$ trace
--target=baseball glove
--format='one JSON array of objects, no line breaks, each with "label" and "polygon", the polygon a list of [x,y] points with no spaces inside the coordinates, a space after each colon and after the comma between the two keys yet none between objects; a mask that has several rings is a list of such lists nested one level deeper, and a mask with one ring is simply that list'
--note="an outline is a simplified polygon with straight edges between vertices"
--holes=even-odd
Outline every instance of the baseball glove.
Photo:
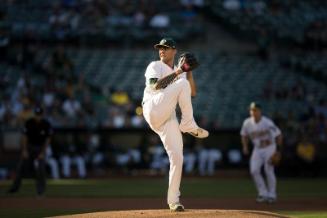
[{"label": "baseball glove", "polygon": [[276,151],[270,158],[270,164],[274,166],[278,166],[280,164],[281,160],[281,153],[278,151]]},{"label": "baseball glove", "polygon": [[[182,69],[183,72],[187,72],[191,71],[197,67],[199,66],[199,64],[197,60],[194,55],[194,54],[187,52],[182,54],[181,54],[178,61],[178,67]],[[157,90],[166,88],[169,85],[174,82],[177,77],[177,73],[173,73],[160,80],[156,83],[155,88]]]},{"label": "baseball glove", "polygon": [[193,70],[199,66],[199,62],[198,61],[194,55],[195,54],[187,52],[182,54],[181,54],[179,58],[178,65],[183,71],[184,72],[188,72]]}]

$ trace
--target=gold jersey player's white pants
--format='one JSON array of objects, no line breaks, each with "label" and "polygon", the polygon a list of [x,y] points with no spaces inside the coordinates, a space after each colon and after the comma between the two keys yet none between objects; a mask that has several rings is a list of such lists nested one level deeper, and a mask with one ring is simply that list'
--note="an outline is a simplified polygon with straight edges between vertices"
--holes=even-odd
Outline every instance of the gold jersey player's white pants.
[{"label": "gold jersey player's white pants", "polygon": [[[274,170],[274,166],[269,163],[270,158],[276,150],[276,146],[277,145],[273,144],[269,146],[264,148],[254,148],[250,160],[250,172],[254,180],[257,191],[259,196],[265,197],[276,198],[276,178]],[[266,181],[265,181],[263,176],[261,173],[261,168],[264,167],[264,169],[266,177]]]}]

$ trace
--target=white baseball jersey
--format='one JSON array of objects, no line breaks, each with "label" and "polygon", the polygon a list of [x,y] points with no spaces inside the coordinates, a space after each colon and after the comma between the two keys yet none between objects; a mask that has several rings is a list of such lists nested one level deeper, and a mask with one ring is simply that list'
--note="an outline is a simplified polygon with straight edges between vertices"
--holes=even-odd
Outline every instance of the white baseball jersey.
[{"label": "white baseball jersey", "polygon": [[[155,78],[159,79],[158,80],[172,73],[177,70],[177,67],[175,65],[173,69],[162,61],[158,60],[159,61],[154,61],[149,64],[145,72],[146,82],[145,81],[146,88],[144,89],[143,102],[147,101],[152,96],[161,91],[159,90],[154,90],[153,86],[150,83],[150,79]],[[178,76],[178,78],[186,78],[186,74],[185,72]]]},{"label": "white baseball jersey", "polygon": [[[271,198],[276,199],[276,177],[274,171],[274,166],[269,163],[270,158],[276,149],[276,143],[275,138],[282,133],[279,128],[268,118],[263,115],[258,123],[255,122],[253,117],[247,118],[244,122],[241,131],[241,136],[248,136],[251,140],[254,146],[254,148],[250,160],[250,171],[255,183],[259,196]],[[265,180],[261,173],[261,167],[264,166],[266,177],[267,182],[263,181]]]},{"label": "white baseball jersey", "polygon": [[276,144],[275,139],[277,136],[281,134],[281,132],[279,128],[273,123],[273,121],[268,118],[264,116],[262,116],[260,121],[257,124],[252,117],[247,118],[244,122],[241,131],[241,135],[244,136],[248,136],[251,140],[254,145],[254,148],[261,148]]}]

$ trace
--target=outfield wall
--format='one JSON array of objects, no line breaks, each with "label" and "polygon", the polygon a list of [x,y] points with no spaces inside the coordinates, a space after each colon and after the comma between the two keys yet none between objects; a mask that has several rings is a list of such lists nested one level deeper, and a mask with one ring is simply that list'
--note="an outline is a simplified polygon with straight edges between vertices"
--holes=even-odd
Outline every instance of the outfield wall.
[{"label": "outfield wall", "polygon": [[[55,129],[52,139],[52,146],[55,158],[59,158],[62,152],[70,146],[75,146],[77,151],[83,155],[87,155],[91,148],[90,143],[90,138],[94,135],[99,135],[99,151],[110,154],[111,162],[114,154],[128,151],[129,148],[139,149],[142,156],[147,152],[147,148],[151,145],[150,136],[158,137],[149,129],[78,129],[74,128],[70,129],[66,128],[64,129]],[[184,133],[184,149],[188,152],[198,153],[199,149],[218,149],[222,155],[222,159],[216,164],[219,169],[240,168],[246,169],[248,166],[248,161],[249,157],[246,157],[241,154],[241,143],[238,129],[232,129],[228,130],[220,130],[210,131],[210,137],[202,140],[196,140],[190,136]],[[311,163],[305,163],[298,158],[296,154],[296,147],[292,146],[287,146],[282,149],[283,157],[282,162],[278,169],[279,174],[287,176],[327,176],[327,152],[325,147],[320,147],[315,160]],[[16,129],[2,131],[0,137],[1,146],[0,155],[0,162],[1,166],[5,166],[13,167],[17,161],[20,144],[20,132]],[[233,151],[233,158],[236,154],[236,161],[231,160],[230,151]],[[108,167],[114,167],[114,163],[110,162]],[[237,152],[240,154],[239,161],[237,161]],[[146,162],[141,168],[147,167]]]}]

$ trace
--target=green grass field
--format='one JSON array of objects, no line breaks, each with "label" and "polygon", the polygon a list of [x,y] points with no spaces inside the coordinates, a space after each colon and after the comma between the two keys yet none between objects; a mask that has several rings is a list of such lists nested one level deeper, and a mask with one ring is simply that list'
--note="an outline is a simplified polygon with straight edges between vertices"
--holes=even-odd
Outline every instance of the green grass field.
[{"label": "green grass field", "polygon": [[318,212],[288,212],[284,213],[286,212],[281,212],[281,214],[287,215],[292,217],[301,218],[327,218],[327,212],[325,211],[322,211]]},{"label": "green grass field", "polygon": [[[167,182],[167,178],[132,178],[126,179],[90,180],[60,180],[56,181],[48,180],[46,198],[59,197],[72,198],[76,197],[91,198],[131,198],[154,197],[158,198],[166,196]],[[224,179],[214,178],[210,179],[190,178],[182,180],[182,189],[183,197],[209,198],[227,198],[250,197],[255,197],[255,192],[254,185],[250,179]],[[306,197],[327,199],[327,179],[280,179],[278,183],[278,188],[279,198],[287,199],[288,198],[301,198]],[[89,210],[80,210],[48,209],[32,210],[28,208],[17,210],[13,208],[7,208],[5,209],[0,209],[0,217],[40,217],[64,214],[69,214],[87,212],[92,212]],[[327,217],[327,202],[325,211],[311,211],[307,212],[295,211],[275,211],[282,214],[300,218]],[[13,198],[27,197],[31,197],[35,196],[35,190],[34,181],[30,180],[24,180],[20,193],[13,195]],[[5,191],[9,188],[10,181],[0,181],[1,198],[6,196]]]}]

